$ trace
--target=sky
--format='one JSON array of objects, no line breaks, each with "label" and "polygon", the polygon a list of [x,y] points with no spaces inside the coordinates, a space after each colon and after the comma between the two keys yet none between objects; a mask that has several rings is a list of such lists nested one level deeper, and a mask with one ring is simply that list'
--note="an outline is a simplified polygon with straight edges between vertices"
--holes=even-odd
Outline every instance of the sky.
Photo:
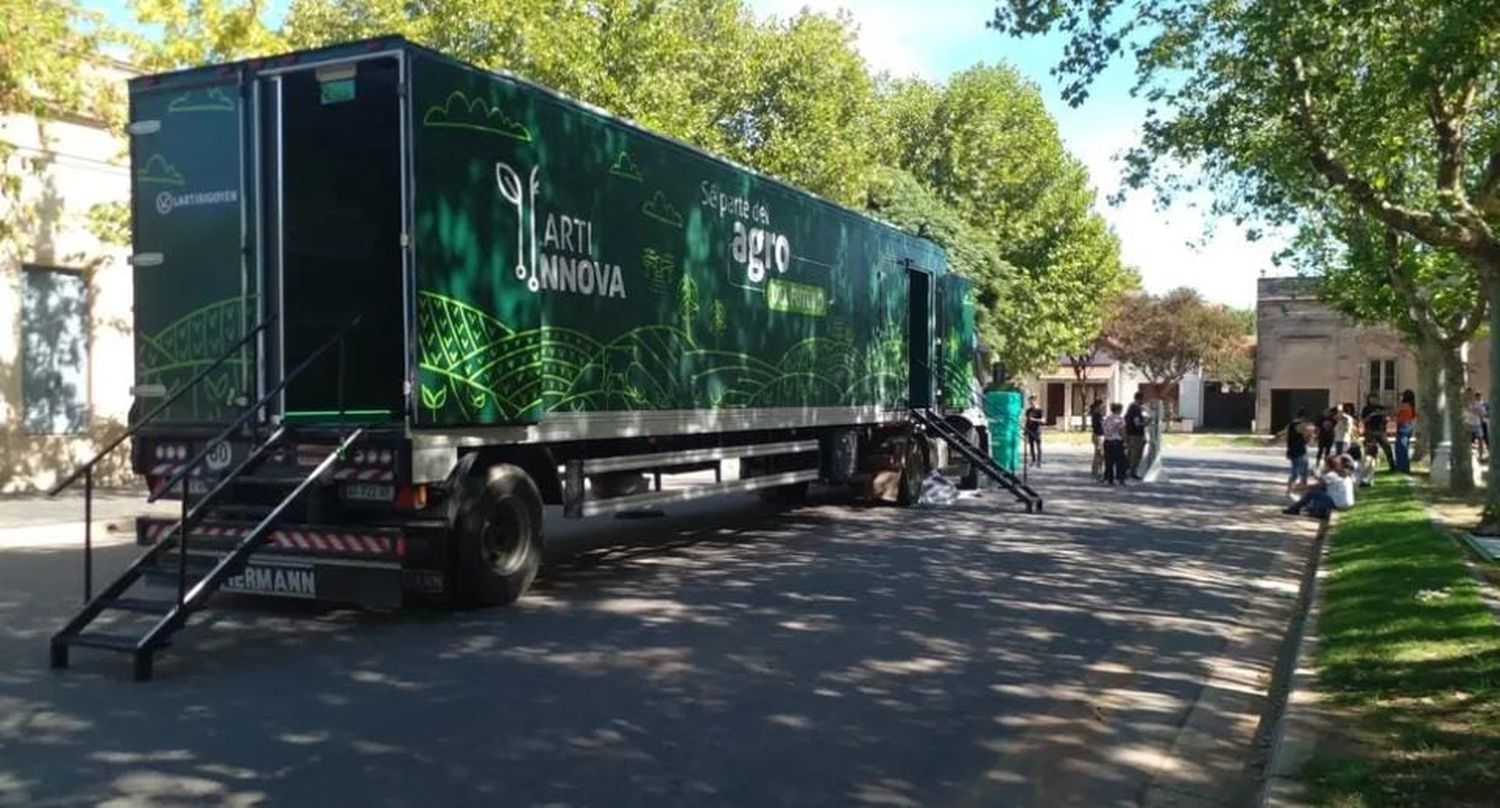
[{"label": "sky", "polygon": [[983,27],[994,7],[992,0],[747,0],[758,14],[790,15],[805,7],[826,13],[846,9],[859,28],[858,49],[872,68],[901,76],[917,75],[935,82],[974,64],[1006,61],[1038,85],[1068,150],[1084,163],[1100,193],[1097,207],[1119,236],[1124,262],[1138,269],[1147,290],[1157,294],[1183,285],[1197,289],[1209,300],[1243,307],[1254,306],[1256,280],[1263,269],[1275,273],[1270,258],[1276,247],[1268,242],[1249,242],[1231,220],[1205,222],[1204,213],[1184,201],[1163,212],[1156,210],[1149,191],[1134,192],[1119,206],[1111,206],[1105,198],[1118,189],[1122,167],[1114,158],[1136,142],[1146,106],[1128,95],[1133,76],[1127,64],[1110,68],[1096,83],[1086,104],[1074,110],[1060,99],[1060,85],[1048,73],[1063,52],[1061,37],[1014,39]]},{"label": "sky", "polygon": [[[1242,307],[1254,306],[1256,279],[1263,270],[1275,272],[1270,259],[1277,245],[1269,241],[1249,242],[1231,221],[1205,221],[1206,198],[1180,202],[1166,211],[1156,210],[1149,191],[1133,192],[1121,205],[1111,205],[1106,198],[1118,189],[1122,166],[1114,158],[1136,142],[1146,106],[1128,95],[1133,76],[1127,64],[1113,66],[1098,79],[1087,102],[1075,110],[1061,100],[1059,84],[1048,73],[1062,52],[1063,39],[1055,36],[1013,39],[984,27],[994,8],[993,0],[746,0],[757,15],[791,16],[804,7],[831,14],[845,9],[858,26],[858,49],[873,70],[938,81],[977,63],[1008,62],[1039,86],[1045,103],[1056,121],[1065,146],[1086,166],[1099,193],[1097,207],[1119,236],[1124,263],[1137,269],[1148,292],[1160,293],[1182,286],[1194,287],[1210,300]],[[119,24],[129,22],[126,0],[84,0]],[[285,0],[271,0],[272,9],[284,9]]]}]

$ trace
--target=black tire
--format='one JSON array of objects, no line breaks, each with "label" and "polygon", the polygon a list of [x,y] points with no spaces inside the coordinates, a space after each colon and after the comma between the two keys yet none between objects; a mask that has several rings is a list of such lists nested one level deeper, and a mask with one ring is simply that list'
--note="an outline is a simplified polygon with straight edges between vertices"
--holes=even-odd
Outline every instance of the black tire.
[{"label": "black tire", "polygon": [[915,440],[911,440],[905,451],[905,459],[900,480],[896,505],[903,507],[914,507],[919,503],[922,487],[922,482],[925,475],[925,455],[920,444]]},{"label": "black tire", "polygon": [[496,464],[467,479],[464,484],[455,524],[455,545],[452,581],[456,603],[462,606],[491,606],[512,603],[524,594],[536,576],[541,563],[543,538],[542,501],[536,484],[521,468],[508,464]]},{"label": "black tire", "polygon": [[803,503],[806,498],[809,488],[809,482],[802,482],[762,489],[758,493],[762,502],[777,508],[793,508]]}]

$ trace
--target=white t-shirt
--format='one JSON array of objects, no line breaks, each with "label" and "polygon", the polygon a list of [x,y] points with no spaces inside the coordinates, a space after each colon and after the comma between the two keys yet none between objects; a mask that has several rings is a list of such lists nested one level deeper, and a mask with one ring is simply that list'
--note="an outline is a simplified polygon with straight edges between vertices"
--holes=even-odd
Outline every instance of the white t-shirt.
[{"label": "white t-shirt", "polygon": [[1334,427],[1334,441],[1337,443],[1347,443],[1351,432],[1354,426],[1354,419],[1349,413],[1341,411],[1336,419]]},{"label": "white t-shirt", "polygon": [[1328,472],[1323,475],[1323,482],[1327,493],[1337,509],[1344,510],[1353,506],[1355,493],[1353,476],[1343,476],[1335,472]]}]

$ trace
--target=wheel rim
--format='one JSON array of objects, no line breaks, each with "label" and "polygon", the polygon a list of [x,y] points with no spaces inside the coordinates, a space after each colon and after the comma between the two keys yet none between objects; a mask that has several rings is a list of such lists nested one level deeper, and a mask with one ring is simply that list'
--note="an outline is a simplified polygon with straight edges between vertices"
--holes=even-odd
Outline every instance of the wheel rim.
[{"label": "wheel rim", "polygon": [[485,520],[480,535],[480,545],[486,565],[495,573],[501,576],[510,576],[524,567],[532,550],[526,538],[528,521],[519,508],[508,502],[494,507]]}]

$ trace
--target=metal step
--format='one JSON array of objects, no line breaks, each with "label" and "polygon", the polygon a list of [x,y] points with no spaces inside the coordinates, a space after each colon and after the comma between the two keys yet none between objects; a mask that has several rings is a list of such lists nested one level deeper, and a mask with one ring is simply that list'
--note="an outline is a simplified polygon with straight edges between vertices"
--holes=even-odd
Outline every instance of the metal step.
[{"label": "metal step", "polygon": [[166,600],[146,598],[120,597],[105,601],[101,605],[106,609],[135,612],[146,614],[165,615],[177,606],[175,600]]},{"label": "metal step", "polygon": [[136,652],[140,641],[136,638],[122,635],[99,633],[88,633],[62,638],[68,645],[131,653]]},{"label": "metal step", "polygon": [[215,521],[231,521],[236,519],[257,522],[272,511],[273,505],[245,504],[225,504],[221,505],[215,505],[210,509],[213,516],[218,517]]}]

